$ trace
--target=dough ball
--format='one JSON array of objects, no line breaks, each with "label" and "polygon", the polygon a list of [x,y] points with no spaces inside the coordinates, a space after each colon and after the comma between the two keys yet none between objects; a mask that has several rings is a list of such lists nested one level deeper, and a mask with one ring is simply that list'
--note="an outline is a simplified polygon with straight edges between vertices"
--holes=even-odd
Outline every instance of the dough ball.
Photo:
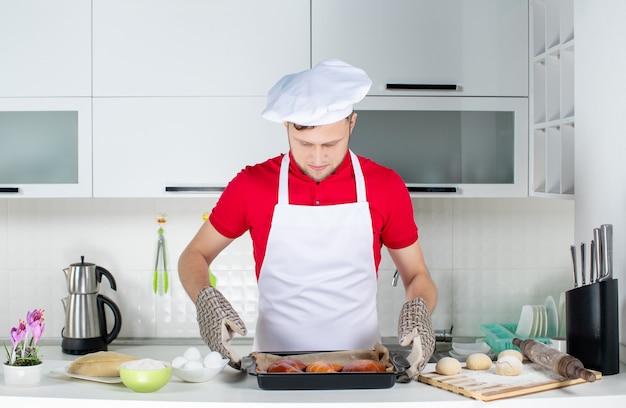
[{"label": "dough ball", "polygon": [[444,357],[438,361],[436,365],[435,370],[438,374],[445,375],[455,375],[461,373],[461,366],[460,362],[456,359],[451,357]]},{"label": "dough ball", "polygon": [[496,366],[495,368],[496,374],[504,376],[516,376],[521,374],[523,369],[523,364],[519,359],[514,356],[508,355],[507,357],[506,355],[496,361]]},{"label": "dough ball", "polygon": [[512,349],[501,351],[498,356],[498,360],[501,358],[505,356],[512,356],[516,358],[521,362],[522,362],[524,358],[522,353],[516,350]]},{"label": "dough ball", "polygon": [[488,370],[492,365],[492,361],[490,357],[486,354],[482,353],[474,353],[467,357],[466,362],[466,368],[473,370]]}]

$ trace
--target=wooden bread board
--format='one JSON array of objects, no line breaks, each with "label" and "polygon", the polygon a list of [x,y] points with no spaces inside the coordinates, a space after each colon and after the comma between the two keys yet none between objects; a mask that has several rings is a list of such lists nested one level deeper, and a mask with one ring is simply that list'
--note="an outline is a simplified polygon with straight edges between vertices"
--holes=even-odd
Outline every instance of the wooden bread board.
[{"label": "wooden bread board", "polygon": [[[417,381],[481,401],[489,401],[519,396],[587,382],[582,379],[568,379],[560,376],[550,370],[541,367],[533,363],[524,363],[524,371],[520,376],[512,377],[502,376],[495,373],[495,365],[488,371],[473,371],[463,367],[460,374],[450,376],[440,375],[435,372],[421,373]],[[601,373],[595,371],[597,380],[601,379]]]}]

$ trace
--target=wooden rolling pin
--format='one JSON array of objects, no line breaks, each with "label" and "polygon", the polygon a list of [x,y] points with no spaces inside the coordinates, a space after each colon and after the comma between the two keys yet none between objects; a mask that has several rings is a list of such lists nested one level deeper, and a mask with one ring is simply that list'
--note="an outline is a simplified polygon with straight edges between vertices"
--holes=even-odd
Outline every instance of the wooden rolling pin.
[{"label": "wooden rolling pin", "polygon": [[549,369],[568,379],[574,379],[581,378],[588,382],[592,382],[596,380],[595,373],[585,368],[580,360],[566,353],[561,352],[542,343],[531,339],[522,340],[518,338],[514,338],[512,343],[521,350],[522,354],[531,361],[541,366]]}]

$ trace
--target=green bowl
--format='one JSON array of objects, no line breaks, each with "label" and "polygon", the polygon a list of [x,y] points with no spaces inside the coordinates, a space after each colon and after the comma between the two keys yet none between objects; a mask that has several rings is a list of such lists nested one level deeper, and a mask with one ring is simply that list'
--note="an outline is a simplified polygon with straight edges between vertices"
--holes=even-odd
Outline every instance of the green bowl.
[{"label": "green bowl", "polygon": [[147,393],[156,391],[160,389],[168,383],[172,374],[172,368],[170,364],[166,362],[162,362],[167,367],[160,369],[134,369],[124,367],[124,363],[120,368],[120,377],[124,385],[136,392]]}]

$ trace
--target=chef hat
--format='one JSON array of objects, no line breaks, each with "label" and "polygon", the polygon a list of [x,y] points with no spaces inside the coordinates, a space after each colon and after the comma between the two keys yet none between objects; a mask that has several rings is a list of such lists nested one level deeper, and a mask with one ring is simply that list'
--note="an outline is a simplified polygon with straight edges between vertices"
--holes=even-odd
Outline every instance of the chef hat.
[{"label": "chef hat", "polygon": [[352,112],[354,104],[362,100],[370,89],[372,82],[365,72],[338,59],[331,59],[320,63],[311,69],[285,76],[276,83],[268,92],[267,105],[261,115],[265,119],[279,123],[290,122],[305,126],[311,126],[322,125],[336,122],[346,117]]}]

